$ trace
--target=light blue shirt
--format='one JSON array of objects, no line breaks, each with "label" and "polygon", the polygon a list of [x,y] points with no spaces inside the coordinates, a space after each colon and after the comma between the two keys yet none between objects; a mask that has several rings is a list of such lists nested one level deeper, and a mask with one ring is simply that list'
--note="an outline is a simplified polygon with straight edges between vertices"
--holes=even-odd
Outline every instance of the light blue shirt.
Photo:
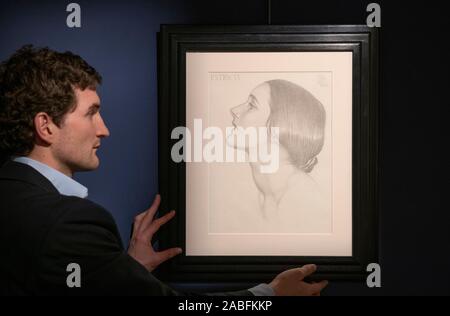
[{"label": "light blue shirt", "polygon": [[256,296],[275,296],[275,293],[273,289],[267,284],[263,283],[264,284],[260,284],[254,287],[249,289],[249,291],[253,293]]},{"label": "light blue shirt", "polygon": [[[26,157],[18,157],[13,159],[13,161],[25,164],[30,166],[36,170],[49,180],[58,191],[60,194],[68,196],[75,196],[81,198],[86,198],[88,195],[88,189],[82,185],[71,178],[53,168],[52,168],[47,165],[30,158]],[[275,294],[273,289],[267,284],[260,284],[248,290],[253,293],[252,294],[256,296],[274,296]]]},{"label": "light blue shirt", "polygon": [[71,178],[53,168],[52,168],[47,165],[30,158],[26,157],[18,157],[13,159],[13,161],[25,164],[31,166],[49,180],[58,191],[60,194],[68,196],[75,196],[81,198],[86,198],[88,195],[88,189],[82,185]]}]

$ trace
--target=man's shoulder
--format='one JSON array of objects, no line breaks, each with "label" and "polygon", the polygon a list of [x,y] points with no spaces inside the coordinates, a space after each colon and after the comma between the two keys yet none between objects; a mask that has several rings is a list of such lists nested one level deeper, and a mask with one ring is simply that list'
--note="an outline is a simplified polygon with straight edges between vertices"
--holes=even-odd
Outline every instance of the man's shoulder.
[{"label": "man's shoulder", "polygon": [[98,224],[102,224],[116,225],[110,212],[100,205],[88,199],[85,199],[74,196],[68,196],[52,193],[44,193],[38,196],[37,196],[31,201],[30,205],[39,210],[47,210],[55,213],[57,216],[56,222],[65,222],[86,223],[93,222]]},{"label": "man's shoulder", "polygon": [[10,225],[17,226],[23,226],[30,231],[37,230],[41,231],[45,227],[49,229],[54,226],[66,222],[78,224],[89,223],[94,223],[94,225],[102,225],[115,230],[115,223],[111,214],[103,207],[92,201],[73,196],[67,196],[54,192],[46,191],[29,183],[11,183],[11,187],[5,192],[0,193],[1,198],[0,203],[3,215],[11,219]]},{"label": "man's shoulder", "polygon": [[66,240],[67,244],[74,245],[80,242],[84,244],[84,240],[89,240],[89,243],[94,244],[96,239],[101,238],[106,238],[120,245],[120,235],[112,215],[106,209],[92,201],[72,196],[65,196],[61,195],[57,203],[53,207],[59,211],[58,217],[54,218],[49,234],[51,240],[58,239],[60,243]]},{"label": "man's shoulder", "polygon": [[85,199],[73,196],[68,196],[60,195],[58,203],[64,211],[66,218],[75,218],[73,219],[81,218],[106,221],[110,222],[114,222],[112,215],[105,208],[98,204],[88,199]]},{"label": "man's shoulder", "polygon": [[16,181],[9,181],[9,183],[3,183],[0,187],[6,187],[0,194],[3,200],[12,206],[16,204],[19,206],[25,206],[30,209],[45,209],[53,211],[58,211],[65,212],[77,209],[88,210],[94,212],[102,212],[106,211],[103,207],[87,199],[83,199],[75,196],[66,196],[56,192],[47,191],[32,184]]}]

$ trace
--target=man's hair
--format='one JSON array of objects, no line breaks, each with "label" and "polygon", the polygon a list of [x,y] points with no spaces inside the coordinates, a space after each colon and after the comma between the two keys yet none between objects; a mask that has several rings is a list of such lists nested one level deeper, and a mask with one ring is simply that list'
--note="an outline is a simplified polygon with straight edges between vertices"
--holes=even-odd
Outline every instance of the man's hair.
[{"label": "man's hair", "polygon": [[59,127],[64,123],[64,118],[67,113],[75,110],[77,103],[74,88],[83,90],[87,88],[95,90],[97,85],[101,84],[101,77],[98,72],[79,56],[69,52],[60,53],[47,48],[35,48],[31,45],[26,45],[21,48],[8,59],[0,64],[0,160],[16,155],[28,155],[33,149],[35,142],[35,132],[34,119],[37,113],[44,112],[50,116],[55,124]]},{"label": "man's hair", "polygon": [[324,143],[324,136],[326,113],[324,108],[320,101],[316,98],[308,91],[302,87],[289,81],[277,79],[265,82],[270,85],[270,93],[271,97],[270,102],[271,113],[269,119],[269,125],[272,127],[279,127],[279,138],[280,144],[284,146],[288,152],[292,164],[307,173],[311,172],[318,160],[316,156],[320,153]]}]

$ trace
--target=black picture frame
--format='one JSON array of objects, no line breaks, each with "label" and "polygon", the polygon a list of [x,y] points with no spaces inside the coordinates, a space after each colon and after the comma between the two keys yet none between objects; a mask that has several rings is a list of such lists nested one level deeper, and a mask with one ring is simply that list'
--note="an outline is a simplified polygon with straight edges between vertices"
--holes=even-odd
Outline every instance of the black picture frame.
[{"label": "black picture frame", "polygon": [[161,213],[173,209],[177,210],[177,217],[161,231],[159,237],[159,247],[163,249],[177,246],[185,248],[186,198],[186,167],[184,163],[174,163],[171,158],[171,148],[176,141],[171,139],[171,130],[178,126],[186,126],[186,52],[248,51],[252,52],[281,51],[353,51],[353,59],[352,166],[352,217],[353,255],[349,257],[211,256],[188,256],[182,254],[167,262],[157,270],[158,277],[169,282],[268,282],[278,273],[286,269],[300,266],[309,263],[318,264],[318,270],[312,279],[345,280],[360,280],[367,276],[366,268],[368,263],[378,263],[378,166],[379,124],[378,87],[378,47],[379,38],[377,29],[359,25],[283,26],[206,26],[162,25],[158,40],[159,50],[158,54],[159,132],[159,189],[162,196]]}]

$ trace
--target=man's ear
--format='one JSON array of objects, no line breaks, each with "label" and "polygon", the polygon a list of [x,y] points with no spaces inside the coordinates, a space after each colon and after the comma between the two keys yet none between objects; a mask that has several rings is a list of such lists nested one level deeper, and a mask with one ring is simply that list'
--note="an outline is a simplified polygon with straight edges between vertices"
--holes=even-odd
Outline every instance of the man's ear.
[{"label": "man's ear", "polygon": [[48,114],[44,112],[40,112],[38,113],[37,113],[34,119],[34,124],[36,136],[37,136],[39,140],[43,141],[46,143],[51,144],[54,142],[55,138],[55,134],[58,127],[56,125]]}]

